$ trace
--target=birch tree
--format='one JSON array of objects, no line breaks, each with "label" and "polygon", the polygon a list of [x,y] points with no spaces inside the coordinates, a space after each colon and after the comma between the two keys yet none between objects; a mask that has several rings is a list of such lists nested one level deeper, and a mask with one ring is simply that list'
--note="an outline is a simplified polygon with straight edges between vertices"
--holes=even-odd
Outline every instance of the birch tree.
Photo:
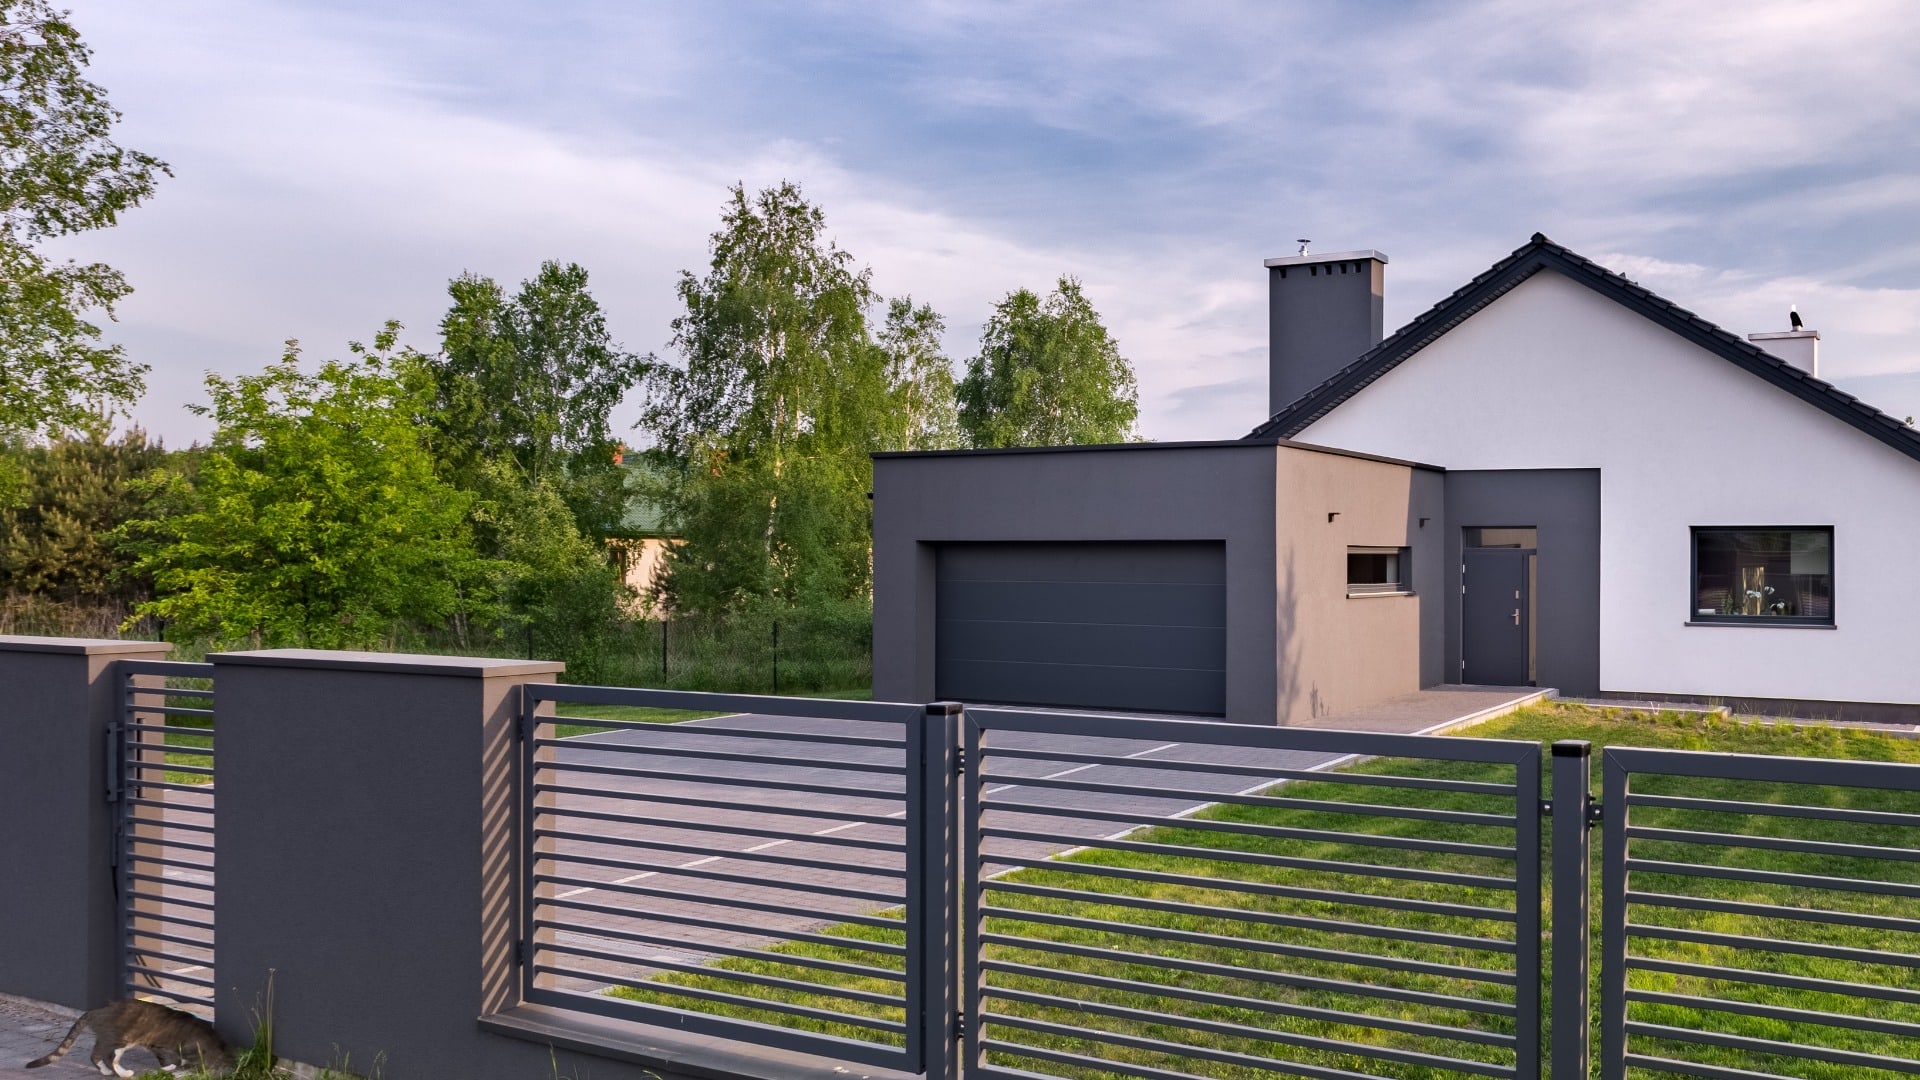
[{"label": "birch tree", "polygon": [[997,304],[982,333],[981,346],[958,387],[960,422],[971,447],[1039,446],[1122,442],[1132,438],[1138,409],[1135,376],[1076,279],[1064,275],[1045,299],[1026,289],[1014,291]]},{"label": "birch tree", "polygon": [[674,481],[661,493],[686,540],[668,562],[667,591],[676,604],[698,610],[733,608],[758,599],[792,602],[857,594],[866,587],[868,522],[865,492],[876,416],[889,406],[886,357],[870,338],[865,311],[876,301],[869,274],[828,237],[823,211],[808,202],[795,184],[783,183],[750,196],[740,184],[731,189],[705,275],[683,272],[678,289],[684,312],[671,325],[681,365],[662,364],[653,371],[643,421]]}]

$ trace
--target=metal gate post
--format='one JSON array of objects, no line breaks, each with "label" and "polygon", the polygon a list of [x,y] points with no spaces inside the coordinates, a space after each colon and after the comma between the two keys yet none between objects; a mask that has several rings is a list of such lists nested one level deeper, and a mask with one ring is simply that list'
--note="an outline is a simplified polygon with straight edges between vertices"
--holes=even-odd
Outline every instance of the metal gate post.
[{"label": "metal gate post", "polygon": [[1590,787],[1591,743],[1580,740],[1562,740],[1552,744],[1552,833],[1551,1074],[1552,1080],[1586,1080],[1589,1068],[1590,839],[1589,831],[1592,802]]},{"label": "metal gate post", "polygon": [[960,755],[958,741],[963,706],[950,702],[929,703],[919,725],[909,732],[907,875],[910,902],[908,908],[908,1015],[910,1052],[915,1046],[926,1080],[955,1080],[959,1075],[959,918],[961,847]]},{"label": "metal gate post", "polygon": [[1603,752],[1602,825],[1602,899],[1600,1076],[1605,1080],[1623,1080],[1626,1070],[1626,936],[1628,877],[1626,868],[1627,842],[1626,836],[1628,772],[1611,750]]}]

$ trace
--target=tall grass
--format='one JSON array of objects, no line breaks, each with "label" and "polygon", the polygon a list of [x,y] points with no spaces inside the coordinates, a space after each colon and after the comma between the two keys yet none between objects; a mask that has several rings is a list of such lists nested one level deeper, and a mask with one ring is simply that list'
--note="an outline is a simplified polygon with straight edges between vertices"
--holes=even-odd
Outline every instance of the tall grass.
[{"label": "tall grass", "polygon": [[142,640],[157,640],[160,636],[156,625],[150,620],[140,620],[130,632],[121,629],[131,612],[124,602],[111,600],[64,602],[36,594],[9,592],[0,595],[0,635],[42,636]]}]

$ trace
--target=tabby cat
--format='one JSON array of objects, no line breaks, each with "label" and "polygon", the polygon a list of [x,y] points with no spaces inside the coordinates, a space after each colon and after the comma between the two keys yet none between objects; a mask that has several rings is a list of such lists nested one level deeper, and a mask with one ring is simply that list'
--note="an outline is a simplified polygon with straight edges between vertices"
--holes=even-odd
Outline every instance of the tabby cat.
[{"label": "tabby cat", "polygon": [[85,1013],[76,1020],[60,1045],[48,1054],[25,1065],[29,1069],[46,1066],[66,1055],[83,1030],[91,1030],[94,1041],[90,1059],[103,1076],[133,1077],[137,1074],[121,1064],[121,1056],[134,1047],[143,1047],[155,1054],[165,1071],[172,1072],[184,1066],[219,1073],[232,1071],[234,1056],[212,1027],[198,1017],[152,1002],[132,999],[117,1001]]}]

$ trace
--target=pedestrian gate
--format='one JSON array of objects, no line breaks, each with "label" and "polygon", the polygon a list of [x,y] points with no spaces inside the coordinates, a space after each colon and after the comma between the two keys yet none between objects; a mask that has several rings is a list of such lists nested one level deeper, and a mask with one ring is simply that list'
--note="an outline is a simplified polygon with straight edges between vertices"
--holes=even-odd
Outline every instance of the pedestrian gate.
[{"label": "pedestrian gate", "polygon": [[114,807],[113,869],[116,891],[121,994],[160,1001],[211,1017],[214,1009],[214,719],[211,663],[120,661],[117,673],[123,694],[120,719],[110,727],[106,795]]}]

